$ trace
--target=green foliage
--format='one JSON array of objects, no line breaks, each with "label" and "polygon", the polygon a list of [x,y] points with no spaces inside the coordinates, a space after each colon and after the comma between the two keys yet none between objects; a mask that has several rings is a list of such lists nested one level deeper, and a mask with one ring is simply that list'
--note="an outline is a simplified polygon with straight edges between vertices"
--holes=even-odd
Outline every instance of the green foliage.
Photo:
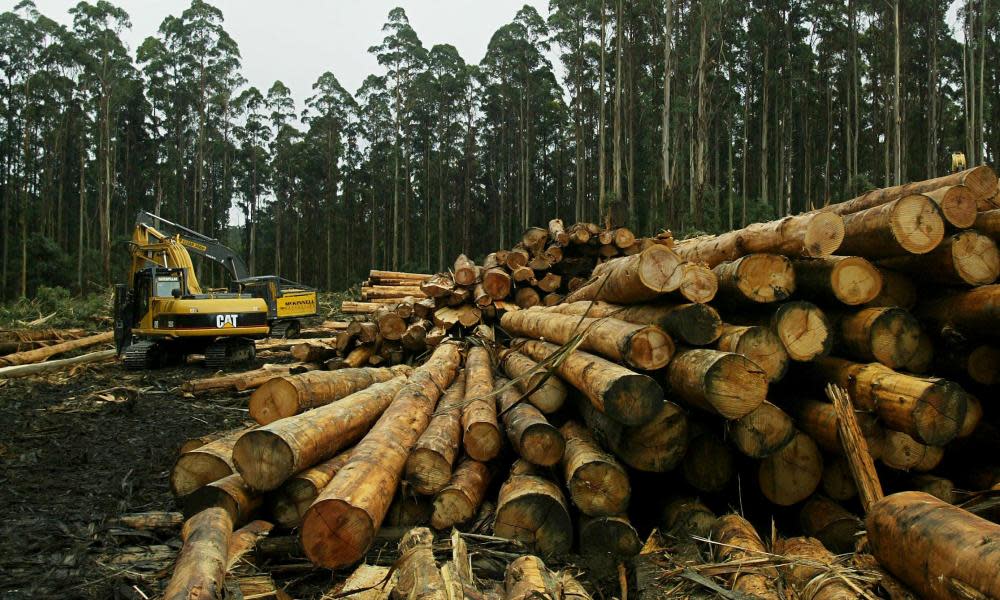
[{"label": "green foliage", "polygon": [[62,328],[75,327],[92,328],[96,326],[106,327],[110,321],[111,297],[110,292],[88,294],[84,296],[74,296],[68,288],[42,285],[37,288],[34,298],[22,299],[6,305],[0,305],[0,328],[23,328],[35,321],[43,321],[37,326]]}]

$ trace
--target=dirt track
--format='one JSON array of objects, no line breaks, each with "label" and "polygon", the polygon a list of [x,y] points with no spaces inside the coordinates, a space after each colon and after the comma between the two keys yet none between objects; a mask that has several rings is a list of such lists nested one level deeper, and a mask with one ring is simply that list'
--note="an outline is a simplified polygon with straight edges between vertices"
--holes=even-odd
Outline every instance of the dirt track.
[{"label": "dirt track", "polygon": [[[167,369],[146,376],[128,373],[114,362],[44,379],[30,378],[0,382],[0,504],[3,510],[0,529],[0,598],[143,598],[136,588],[152,598],[161,585],[154,582],[156,573],[172,564],[177,535],[157,535],[114,527],[112,520],[123,513],[157,510],[178,510],[168,488],[168,473],[178,447],[188,437],[238,426],[246,417],[243,399],[221,396],[184,398],[176,387],[186,379],[206,375],[205,369],[191,367]],[[122,558],[133,547],[148,558],[137,563]]]}]

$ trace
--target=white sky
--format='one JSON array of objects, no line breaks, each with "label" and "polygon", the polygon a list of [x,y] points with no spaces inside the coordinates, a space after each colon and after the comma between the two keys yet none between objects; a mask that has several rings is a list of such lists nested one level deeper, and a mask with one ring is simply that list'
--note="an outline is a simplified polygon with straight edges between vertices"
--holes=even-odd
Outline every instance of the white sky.
[{"label": "white sky", "polygon": [[[492,34],[502,25],[511,21],[521,6],[531,4],[547,19],[549,0],[208,0],[223,12],[225,28],[238,44],[242,55],[242,72],[250,84],[265,92],[277,78],[291,88],[298,112],[311,94],[311,86],[324,71],[331,70],[349,92],[354,93],[368,74],[383,72],[374,56],[367,52],[369,47],[380,43],[384,35],[381,30],[391,8],[402,6],[425,48],[444,42],[454,45],[467,62],[478,63],[484,54]],[[189,4],[189,0],[111,0],[130,14],[133,28],[122,36],[133,53],[143,39],[155,33],[166,15],[179,15]],[[68,11],[78,0],[34,0],[40,12],[53,19],[67,24],[71,21]],[[16,4],[16,0],[0,0],[0,10],[8,10]]]}]

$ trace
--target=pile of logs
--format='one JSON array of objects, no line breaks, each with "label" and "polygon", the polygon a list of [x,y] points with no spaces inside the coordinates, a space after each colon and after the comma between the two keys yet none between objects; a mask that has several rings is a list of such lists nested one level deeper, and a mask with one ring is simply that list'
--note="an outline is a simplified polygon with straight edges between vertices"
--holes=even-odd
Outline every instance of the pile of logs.
[{"label": "pile of logs", "polygon": [[[259,516],[292,534],[302,553],[317,566],[339,569],[362,561],[383,526],[427,526],[444,533],[492,520],[492,533],[547,559],[573,552],[614,556],[613,564],[659,552],[648,536],[651,526],[712,538],[714,559],[740,566],[722,570],[731,589],[764,598],[781,598],[781,586],[805,593],[824,573],[824,597],[850,597],[901,581],[927,597],[996,597],[1000,579],[992,566],[1000,553],[1000,527],[955,506],[960,490],[1000,489],[1000,459],[995,408],[979,401],[996,395],[1000,366],[1000,262],[996,175],[985,166],[940,178],[876,191],[841,204],[720,235],[675,241],[667,234],[638,240],[627,229],[601,229],[582,224],[530,229],[515,248],[490,254],[479,265],[460,255],[450,273],[430,275],[372,271],[361,305],[344,305],[345,312],[363,313],[317,354],[296,354],[303,364],[332,359],[337,370],[316,370],[308,364],[245,374],[254,426],[186,447],[171,472],[171,486],[193,520],[221,508],[206,529],[227,532]],[[438,567],[431,549],[432,531],[419,528],[403,536],[396,585],[398,595],[451,594],[466,581],[464,558]],[[548,570],[538,557],[523,557],[509,564],[504,594],[517,599],[580,585]],[[763,524],[776,517],[781,536],[760,534],[738,515],[716,516],[737,504]],[[851,580],[833,555],[857,551],[855,570],[875,574]],[[892,494],[878,501],[858,474],[861,455],[876,484]],[[910,556],[933,559],[925,571]],[[868,525],[867,546],[857,536]],[[179,586],[192,580],[178,570]]]}]

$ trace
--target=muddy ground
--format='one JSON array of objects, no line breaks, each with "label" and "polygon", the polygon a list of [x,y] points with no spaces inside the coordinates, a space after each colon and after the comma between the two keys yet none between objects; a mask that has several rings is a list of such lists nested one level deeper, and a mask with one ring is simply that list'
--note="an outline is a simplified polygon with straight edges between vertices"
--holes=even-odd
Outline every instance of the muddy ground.
[{"label": "muddy ground", "polygon": [[0,598],[153,598],[165,582],[178,544],[177,531],[157,534],[118,527],[113,520],[125,513],[178,510],[168,486],[168,474],[180,444],[190,437],[239,426],[247,419],[246,396],[223,395],[186,397],[177,388],[185,380],[208,375],[206,368],[174,367],[147,374],[128,373],[115,362],[47,377],[0,381],[0,507],[4,507],[0,535]]}]

